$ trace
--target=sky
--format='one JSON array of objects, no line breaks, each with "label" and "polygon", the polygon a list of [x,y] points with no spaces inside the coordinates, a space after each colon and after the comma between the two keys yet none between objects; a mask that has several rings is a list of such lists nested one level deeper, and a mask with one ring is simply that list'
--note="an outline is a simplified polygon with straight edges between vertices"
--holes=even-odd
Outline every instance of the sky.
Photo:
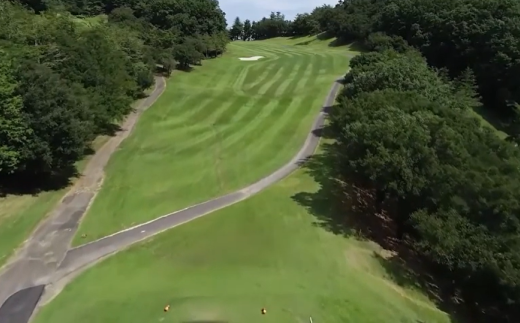
[{"label": "sky", "polygon": [[311,12],[316,7],[325,4],[335,5],[339,0],[219,0],[220,7],[226,14],[226,18],[229,26],[231,26],[235,18],[239,16],[243,22],[246,18],[255,22],[263,17],[268,17],[270,13],[279,11],[285,15],[286,19],[292,20],[297,13]]}]

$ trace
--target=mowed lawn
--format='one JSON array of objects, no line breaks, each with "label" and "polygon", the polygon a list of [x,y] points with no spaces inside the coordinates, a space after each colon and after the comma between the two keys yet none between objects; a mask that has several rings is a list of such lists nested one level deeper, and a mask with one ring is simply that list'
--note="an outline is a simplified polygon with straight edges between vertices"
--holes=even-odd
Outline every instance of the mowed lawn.
[{"label": "mowed lawn", "polygon": [[[301,170],[250,199],[173,229],[109,258],[80,275],[36,315],[34,323],[107,323],[120,322],[131,323],[154,322],[235,322],[308,323],[310,315],[315,323],[415,323],[419,322],[438,323],[450,322],[449,318],[419,292],[401,287],[391,281],[374,253],[383,253],[376,245],[332,234],[316,224],[316,218],[291,198],[298,193],[318,191],[318,184]],[[262,307],[267,308],[267,316],[259,314]],[[165,305],[171,305],[169,312],[162,312]]]},{"label": "mowed lawn", "polygon": [[[305,45],[297,45],[298,40],[275,39],[255,42],[234,42],[228,45],[228,52],[222,57],[204,62],[189,73],[175,72],[169,81],[165,92],[153,107],[144,113],[133,132],[109,161],[102,187],[80,226],[74,244],[80,244],[238,189],[259,180],[287,162],[300,148],[334,80],[345,72],[354,53],[346,46],[334,48],[327,46],[328,41],[318,41]],[[240,61],[239,57],[266,56],[258,61]]]}]

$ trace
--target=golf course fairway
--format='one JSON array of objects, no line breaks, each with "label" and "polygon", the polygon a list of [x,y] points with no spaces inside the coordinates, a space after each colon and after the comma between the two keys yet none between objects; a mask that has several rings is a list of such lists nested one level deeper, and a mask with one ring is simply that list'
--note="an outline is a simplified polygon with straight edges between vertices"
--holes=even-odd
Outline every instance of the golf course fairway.
[{"label": "golf course fairway", "polygon": [[[450,322],[448,317],[419,292],[400,287],[387,278],[384,268],[373,255],[380,250],[373,244],[333,234],[316,224],[317,218],[295,200],[294,196],[301,192],[313,193],[319,190],[319,185],[302,169],[291,176],[249,199],[166,232],[111,257],[81,274],[35,316],[35,323],[83,323],[200,322],[290,322],[307,323],[312,315],[313,322],[342,323],[415,323],[419,322],[438,323]],[[268,310],[266,316],[260,313],[262,306]],[[165,313],[162,308],[170,304],[170,310]]]},{"label": "golf course fairway", "polygon": [[[267,175],[289,161],[302,145],[332,83],[348,69],[349,61],[355,54],[346,46],[333,48],[326,45],[331,41],[320,41],[314,38],[303,38],[317,40],[307,45],[297,45],[299,40],[279,39],[250,42],[231,42],[225,55],[216,59],[203,61],[203,66],[194,68],[191,72],[174,72],[163,94],[155,104],[142,115],[132,134],[122,144],[119,149],[111,158],[105,170],[105,178],[101,188],[84,218],[73,242],[75,246],[97,239],[109,234],[230,192],[246,186]],[[257,61],[241,61],[239,57],[264,56]]]}]

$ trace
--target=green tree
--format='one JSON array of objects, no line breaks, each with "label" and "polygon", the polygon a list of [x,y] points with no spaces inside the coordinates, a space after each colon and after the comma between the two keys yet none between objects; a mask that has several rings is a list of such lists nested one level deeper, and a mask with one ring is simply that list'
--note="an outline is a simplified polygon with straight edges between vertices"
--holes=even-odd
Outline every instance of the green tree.
[{"label": "green tree", "polygon": [[251,39],[252,35],[252,25],[250,20],[248,19],[247,18],[244,22],[243,29],[243,40],[246,41]]},{"label": "green tree", "polygon": [[18,85],[15,77],[11,59],[4,51],[0,51],[0,148],[0,175],[11,174],[17,170],[27,157],[28,151],[28,143],[32,136],[32,131],[28,126],[24,117],[22,97],[15,92]]},{"label": "green tree", "polygon": [[32,173],[52,173],[73,165],[83,154],[92,137],[93,130],[85,98],[77,97],[67,82],[54,73],[47,67],[33,63],[26,63],[19,77],[20,85],[16,91],[23,99],[24,112],[29,126],[32,130],[33,136],[30,145],[30,155],[26,163],[26,169]]},{"label": "green tree", "polygon": [[242,38],[244,33],[244,26],[239,17],[236,17],[232,27],[230,31],[230,36],[232,40],[237,40]]}]

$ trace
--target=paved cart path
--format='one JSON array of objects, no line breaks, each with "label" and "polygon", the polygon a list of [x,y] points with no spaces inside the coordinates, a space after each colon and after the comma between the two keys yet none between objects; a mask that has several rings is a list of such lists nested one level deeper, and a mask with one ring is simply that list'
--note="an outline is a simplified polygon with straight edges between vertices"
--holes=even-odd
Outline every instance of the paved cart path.
[{"label": "paved cart path", "polygon": [[45,220],[28,240],[12,262],[6,266],[0,276],[0,313],[0,323],[27,323],[31,316],[47,286],[51,286],[65,277],[75,275],[94,263],[135,243],[159,233],[243,200],[257,193],[285,177],[298,168],[304,160],[313,154],[319,142],[319,131],[323,126],[328,108],[332,106],[340,86],[339,80],[335,81],[325,101],[322,109],[313,124],[303,146],[292,160],[276,171],[247,187],[224,196],[219,197],[158,218],[154,220],[119,232],[75,248],[69,249],[71,241],[77,229],[81,218],[95,194],[103,179],[103,169],[112,153],[129,134],[141,113],[152,104],[164,92],[165,84],[164,78],[156,78],[156,87],[150,96],[141,103],[136,112],[130,115],[123,126],[123,130],[98,151],[89,163],[84,176],[71,190],[49,218]]}]

